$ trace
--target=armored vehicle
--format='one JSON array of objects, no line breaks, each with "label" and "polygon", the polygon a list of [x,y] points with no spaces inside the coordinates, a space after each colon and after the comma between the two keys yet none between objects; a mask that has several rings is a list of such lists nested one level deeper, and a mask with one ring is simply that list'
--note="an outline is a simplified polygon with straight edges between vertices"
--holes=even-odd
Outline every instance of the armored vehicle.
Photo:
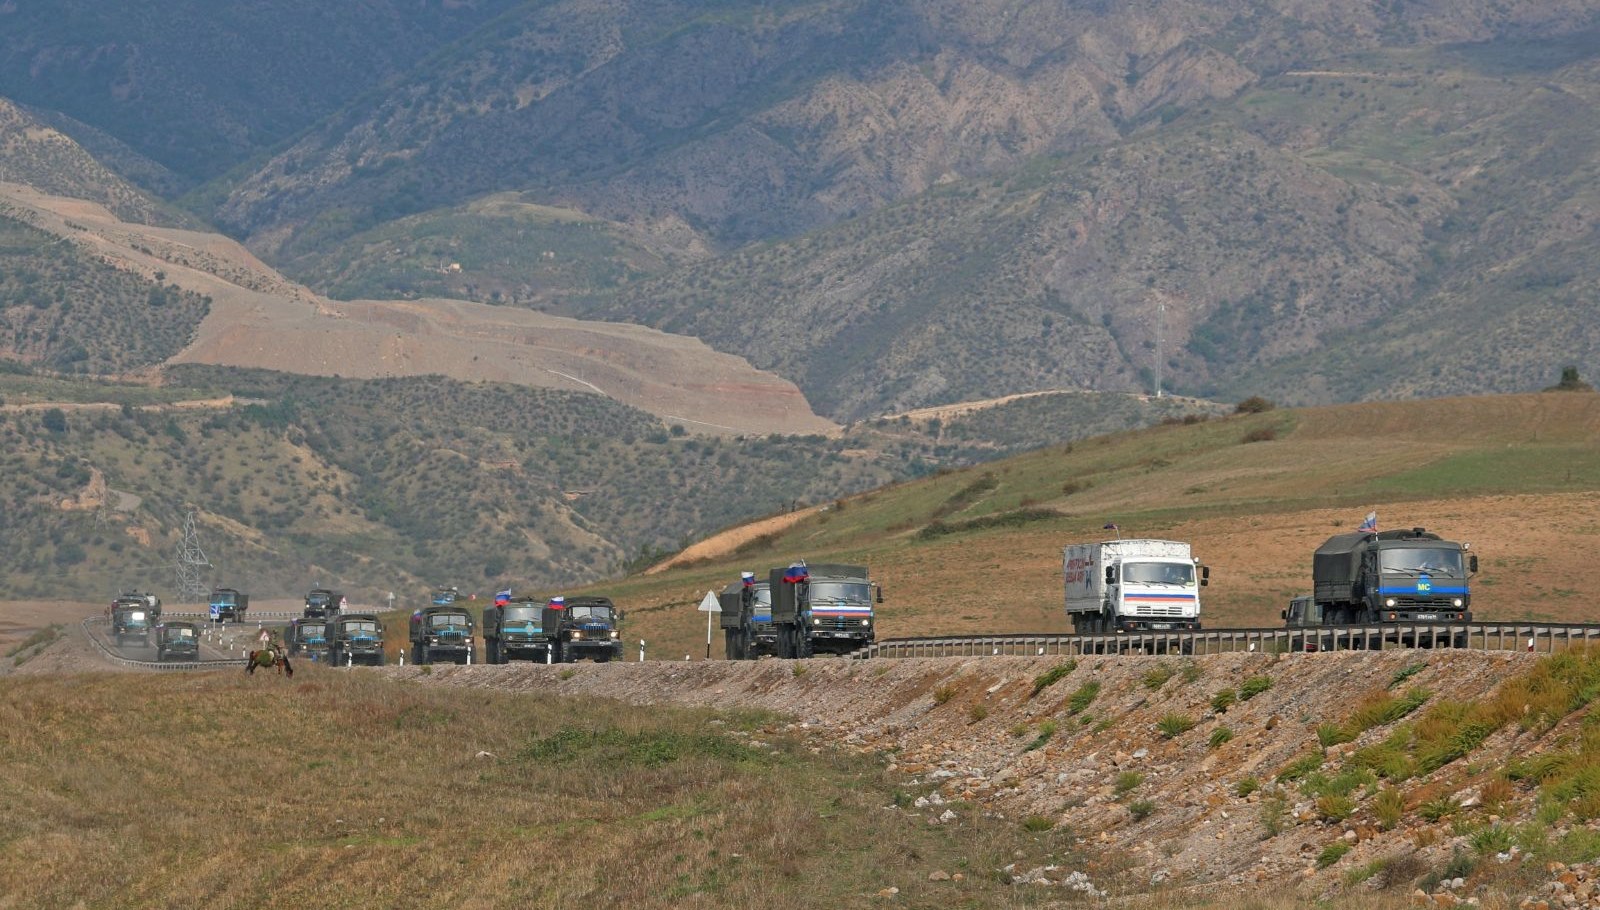
[{"label": "armored vehicle", "polygon": [[328,658],[328,647],[327,628],[331,620],[301,617],[291,621],[285,633],[285,646],[290,657],[307,656],[312,660],[326,662]]},{"label": "armored vehicle", "polygon": [[554,662],[552,650],[553,640],[543,634],[544,601],[531,598],[518,598],[486,607],[483,613],[482,630],[486,648],[486,661],[491,664],[504,664],[514,659],[529,660],[545,663]]},{"label": "armored vehicle", "polygon": [[359,663],[380,666],[384,663],[384,630],[381,622],[375,614],[365,613],[344,614],[328,621],[325,632],[327,640],[329,663],[338,666]]},{"label": "armored vehicle", "polygon": [[338,614],[344,606],[345,600],[343,593],[322,588],[314,588],[306,595],[303,616],[307,618],[326,618]]},{"label": "armored vehicle", "polygon": [[217,588],[212,591],[209,600],[209,614],[212,622],[243,621],[248,609],[248,595],[231,588]]},{"label": "armored vehicle", "polygon": [[199,657],[199,630],[195,623],[183,621],[160,623],[155,630],[157,661],[197,661]]},{"label": "armored vehicle", "polygon": [[763,655],[778,655],[778,634],[772,619],[771,587],[769,581],[757,581],[754,572],[743,572],[740,581],[728,585],[719,596],[721,626],[725,634],[725,656],[731,660],[751,660]]},{"label": "armored vehicle", "polygon": [[580,596],[572,598],[554,597],[544,608],[540,633],[550,641],[553,661],[558,662],[572,662],[586,657],[603,663],[622,656],[619,625],[623,615],[607,597]]},{"label": "armored vehicle", "polygon": [[802,560],[784,569],[772,568],[769,573],[773,623],[776,631],[778,656],[785,658],[807,658],[816,653],[850,653],[872,642],[875,636],[873,603],[882,603],[882,590],[869,579],[867,568],[863,566],[832,564],[807,565]]},{"label": "armored vehicle", "polygon": [[418,610],[410,617],[409,632],[413,663],[425,666],[439,660],[470,665],[475,648],[474,625],[471,614],[463,607],[452,605],[435,605]]}]

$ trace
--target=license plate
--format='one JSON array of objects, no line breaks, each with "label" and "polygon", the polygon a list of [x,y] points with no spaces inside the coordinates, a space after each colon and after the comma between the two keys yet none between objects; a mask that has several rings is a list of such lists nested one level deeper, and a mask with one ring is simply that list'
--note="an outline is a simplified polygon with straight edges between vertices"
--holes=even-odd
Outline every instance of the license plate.
[{"label": "license plate", "polygon": [[1439,614],[1433,613],[1428,613],[1426,614],[1416,614],[1416,620],[1439,620]]},{"label": "license plate", "polygon": [[1150,623],[1148,627],[1153,630],[1169,630],[1173,627],[1171,623]]}]

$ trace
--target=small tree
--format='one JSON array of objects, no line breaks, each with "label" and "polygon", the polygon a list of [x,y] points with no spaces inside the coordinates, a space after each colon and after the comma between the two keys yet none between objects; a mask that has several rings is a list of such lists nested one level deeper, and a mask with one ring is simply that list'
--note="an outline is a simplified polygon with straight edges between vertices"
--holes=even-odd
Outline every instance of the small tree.
[{"label": "small tree", "polygon": [[1276,406],[1273,402],[1260,396],[1251,396],[1238,403],[1236,407],[1236,413],[1245,414],[1262,413],[1273,410]]},{"label": "small tree", "polygon": [[1577,366],[1569,365],[1562,369],[1560,381],[1554,386],[1548,387],[1543,391],[1594,391],[1593,386],[1580,379]]},{"label": "small tree", "polygon": [[53,433],[64,433],[67,429],[67,422],[65,413],[59,408],[51,408],[45,412],[42,418],[42,426],[47,430]]}]

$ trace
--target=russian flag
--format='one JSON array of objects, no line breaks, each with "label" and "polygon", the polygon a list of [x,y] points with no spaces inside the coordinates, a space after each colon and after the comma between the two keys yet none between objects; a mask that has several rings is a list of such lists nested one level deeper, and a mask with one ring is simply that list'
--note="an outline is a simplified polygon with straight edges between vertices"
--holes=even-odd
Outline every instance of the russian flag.
[{"label": "russian flag", "polygon": [[1368,513],[1364,521],[1358,529],[1358,532],[1367,533],[1377,533],[1377,516],[1375,510]]},{"label": "russian flag", "polygon": [[749,588],[755,586],[755,572],[743,572],[741,575],[741,579],[744,587]]},{"label": "russian flag", "polygon": [[557,609],[557,610],[564,609],[565,603],[564,596],[555,596],[549,599],[548,608]]},{"label": "russian flag", "polygon": [[783,583],[796,584],[807,581],[809,577],[809,573],[807,567],[803,564],[791,565],[786,571],[782,579]]},{"label": "russian flag", "polygon": [[511,598],[512,594],[511,589],[506,589],[495,594],[494,603],[498,606],[507,604]]}]

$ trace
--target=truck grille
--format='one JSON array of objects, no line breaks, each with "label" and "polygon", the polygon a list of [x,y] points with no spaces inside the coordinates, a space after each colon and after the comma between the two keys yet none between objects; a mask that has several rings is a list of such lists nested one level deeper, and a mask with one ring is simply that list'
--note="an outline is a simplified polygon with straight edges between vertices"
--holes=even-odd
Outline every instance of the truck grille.
[{"label": "truck grille", "polygon": [[863,617],[818,617],[813,620],[812,629],[819,631],[850,631],[861,632],[871,627],[860,624]]},{"label": "truck grille", "polygon": [[1451,597],[1398,596],[1393,598],[1396,602],[1396,607],[1387,609],[1428,609],[1437,610],[1460,609],[1451,605]]},{"label": "truck grille", "polygon": [[1184,617],[1186,607],[1174,605],[1134,604],[1134,615],[1144,617]]}]

